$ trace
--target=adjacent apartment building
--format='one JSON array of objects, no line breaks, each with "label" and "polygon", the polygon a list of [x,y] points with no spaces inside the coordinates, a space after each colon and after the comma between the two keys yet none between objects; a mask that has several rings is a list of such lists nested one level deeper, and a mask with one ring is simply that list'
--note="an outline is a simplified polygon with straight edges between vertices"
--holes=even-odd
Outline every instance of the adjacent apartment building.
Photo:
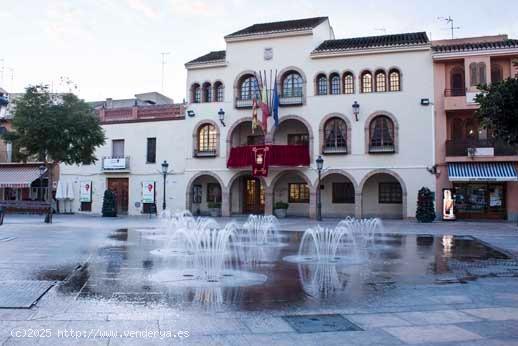
[{"label": "adjacent apartment building", "polygon": [[116,193],[117,210],[119,214],[137,215],[153,211],[148,209],[149,205],[154,204],[159,206],[163,205],[162,163],[167,160],[169,165],[168,172],[173,176],[169,180],[168,199],[174,204],[177,193],[174,175],[182,168],[177,164],[182,161],[184,145],[179,124],[183,121],[185,114],[184,104],[177,104],[171,99],[157,92],[136,94],[132,99],[109,99],[90,103],[98,115],[106,137],[106,143],[96,151],[97,163],[90,165],[73,166],[61,164],[61,180],[64,186],[72,186],[74,198],[71,202],[73,212],[101,214],[102,210],[103,195],[106,188]]},{"label": "adjacent apartment building", "polygon": [[442,212],[444,191],[449,190],[454,197],[455,218],[460,219],[499,219],[518,220],[518,179],[517,174],[518,148],[506,144],[493,137],[491,132],[482,128],[474,114],[478,106],[473,100],[478,91],[477,85],[497,82],[518,75],[518,70],[512,60],[518,58],[518,40],[508,39],[507,35],[501,35],[437,41],[432,41],[434,73],[436,121],[435,119],[437,176],[436,197],[437,212]]}]

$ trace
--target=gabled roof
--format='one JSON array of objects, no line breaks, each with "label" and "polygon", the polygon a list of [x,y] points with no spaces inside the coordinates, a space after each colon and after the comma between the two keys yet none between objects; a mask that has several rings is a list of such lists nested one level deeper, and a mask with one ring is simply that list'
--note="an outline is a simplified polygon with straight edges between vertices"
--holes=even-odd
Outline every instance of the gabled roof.
[{"label": "gabled roof", "polygon": [[314,28],[322,23],[326,20],[328,20],[328,17],[312,17],[314,18],[309,18],[292,20],[264,23],[255,24],[230,34],[225,36],[225,38],[231,38],[264,34],[279,33],[283,32],[300,31],[309,30]]},{"label": "gabled roof", "polygon": [[446,40],[438,42],[432,42],[432,48],[435,53],[445,53],[464,52],[486,50],[497,49],[518,48],[518,39],[510,39],[504,38],[506,39],[494,40],[496,41],[481,40],[478,42],[472,40],[469,42],[462,42],[462,40],[452,40],[449,42],[447,42],[451,40]]},{"label": "gabled roof", "polygon": [[426,32],[416,32],[414,33],[407,33],[387,35],[362,37],[343,39],[327,40],[321,43],[312,53],[319,53],[368,49],[379,48],[404,47],[428,44],[429,42]]},{"label": "gabled roof", "polygon": [[224,62],[226,57],[226,52],[227,51],[224,50],[220,51],[212,51],[207,54],[204,55],[197,58],[186,63],[186,65],[195,64],[201,64],[217,62]]}]

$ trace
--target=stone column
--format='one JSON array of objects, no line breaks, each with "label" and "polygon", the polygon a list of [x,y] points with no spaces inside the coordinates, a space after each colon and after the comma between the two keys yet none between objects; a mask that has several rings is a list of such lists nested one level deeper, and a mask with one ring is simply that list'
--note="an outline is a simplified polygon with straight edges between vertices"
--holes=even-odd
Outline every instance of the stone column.
[{"label": "stone column", "polygon": [[316,219],[316,214],[317,214],[316,210],[317,204],[317,194],[315,189],[314,188],[310,190],[310,194],[309,211],[309,217],[312,219]]},{"label": "stone column", "polygon": [[228,217],[231,215],[230,204],[230,194],[228,189],[223,189],[222,194],[221,212],[223,217]]},{"label": "stone column", "polygon": [[361,218],[362,216],[362,194],[360,193],[355,193],[355,217],[357,218]]},{"label": "stone column", "polygon": [[273,189],[271,188],[266,188],[265,191],[265,203],[264,214],[267,215],[273,215]]}]

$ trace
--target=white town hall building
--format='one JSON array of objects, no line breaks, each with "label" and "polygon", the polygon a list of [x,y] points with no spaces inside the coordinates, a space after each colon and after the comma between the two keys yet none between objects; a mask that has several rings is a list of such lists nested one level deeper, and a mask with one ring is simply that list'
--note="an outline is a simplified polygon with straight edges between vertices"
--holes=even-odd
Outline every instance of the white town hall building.
[{"label": "white town hall building", "polygon": [[[188,209],[197,214],[207,214],[210,207],[219,209],[222,216],[253,213],[273,214],[276,202],[288,203],[287,215],[316,217],[318,177],[316,160],[320,155],[323,160],[320,186],[323,216],[343,216],[399,218],[414,217],[418,190],[423,186],[435,191],[434,152],[433,68],[430,43],[424,32],[344,39],[336,39],[327,16],[254,25],[225,36],[226,50],[212,52],[186,63],[188,103],[184,106],[152,102],[117,108],[108,101],[97,108],[107,136],[107,143],[98,150],[99,164],[88,166],[61,166],[61,179],[72,181],[79,197],[80,187],[90,182],[92,192],[90,206],[74,199],[72,210],[90,213],[101,213],[103,191],[110,186],[116,186],[125,196],[121,211],[136,215],[143,213],[142,189],[154,182],[154,200],[160,210],[163,202],[163,181],[160,164],[167,159],[166,201],[168,209]],[[278,96],[278,126],[270,115],[266,129],[253,125],[254,99],[261,99],[260,86],[271,101],[275,82]],[[110,167],[114,159],[121,159],[128,165]],[[261,109],[256,109],[258,121],[262,120]],[[160,109],[170,113],[162,117]]]}]

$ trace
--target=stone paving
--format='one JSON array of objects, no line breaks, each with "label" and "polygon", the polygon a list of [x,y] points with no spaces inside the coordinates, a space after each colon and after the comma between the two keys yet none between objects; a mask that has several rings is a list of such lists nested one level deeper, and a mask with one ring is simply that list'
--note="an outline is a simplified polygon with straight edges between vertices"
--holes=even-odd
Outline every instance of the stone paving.
[{"label": "stone paving", "polygon": [[[487,277],[465,283],[407,285],[377,300],[345,307],[326,304],[301,307],[280,307],[276,309],[252,311],[194,311],[142,304],[107,301],[83,300],[59,292],[58,288],[78,264],[87,262],[94,252],[107,241],[107,236],[115,230],[124,227],[152,227],[158,225],[159,220],[134,217],[107,219],[95,217],[58,215],[52,225],[43,224],[40,217],[15,216],[7,215],[4,226],[0,226],[0,238],[15,238],[0,244],[0,281],[33,280],[49,281],[54,279],[59,283],[52,288],[30,309],[0,309],[0,345],[50,344],[55,345],[91,344],[96,345],[142,345],[169,344],[192,345],[449,345],[518,345],[518,277]],[[429,225],[418,224],[412,221],[385,221],[387,232],[407,234],[444,234],[471,235],[514,255],[518,255],[518,228],[516,224],[493,222],[440,222]],[[316,333],[299,333],[282,317],[286,315],[339,314],[363,330],[347,331]],[[287,219],[280,221],[283,230],[303,230],[316,222],[305,219]],[[144,330],[161,332],[163,337],[119,337],[113,334]],[[79,336],[65,338],[64,330],[85,332]],[[323,220],[323,224],[334,225],[338,220]],[[39,334],[41,337],[28,337],[28,333]],[[175,338],[166,332],[174,332]]]}]

